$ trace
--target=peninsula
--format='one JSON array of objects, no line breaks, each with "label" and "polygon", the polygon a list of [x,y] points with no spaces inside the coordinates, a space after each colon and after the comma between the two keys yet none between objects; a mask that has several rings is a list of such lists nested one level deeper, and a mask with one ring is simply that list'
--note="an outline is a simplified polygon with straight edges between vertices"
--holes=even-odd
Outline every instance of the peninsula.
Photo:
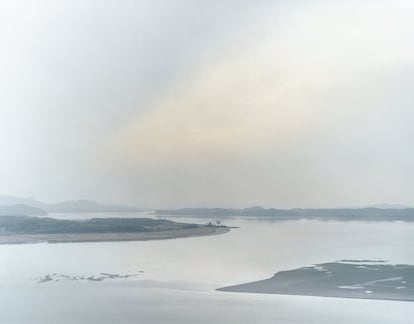
[{"label": "peninsula", "polygon": [[229,228],[225,226],[208,225],[184,223],[162,219],[140,218],[96,218],[85,220],[62,220],[46,217],[16,216],[0,216],[0,244],[17,244],[46,242],[51,243],[78,242],[126,241],[156,240],[200,236],[222,234],[229,232]]}]

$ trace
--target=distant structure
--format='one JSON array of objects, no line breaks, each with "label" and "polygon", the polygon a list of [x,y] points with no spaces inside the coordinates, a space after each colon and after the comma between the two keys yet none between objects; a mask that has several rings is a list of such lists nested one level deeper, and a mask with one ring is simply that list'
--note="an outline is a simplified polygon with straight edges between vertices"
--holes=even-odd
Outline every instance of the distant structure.
[{"label": "distant structure", "polygon": [[221,226],[222,224],[220,220],[216,220],[215,222],[211,221],[206,225],[210,226]]}]

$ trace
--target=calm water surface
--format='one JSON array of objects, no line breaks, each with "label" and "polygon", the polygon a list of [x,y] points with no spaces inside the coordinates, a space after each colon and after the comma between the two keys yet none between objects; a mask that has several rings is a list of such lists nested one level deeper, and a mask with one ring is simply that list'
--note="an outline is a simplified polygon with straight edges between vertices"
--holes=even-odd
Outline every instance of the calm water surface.
[{"label": "calm water surface", "polygon": [[[414,323],[414,303],[313,297],[246,294],[216,292],[214,288],[268,278],[278,271],[343,259],[385,259],[392,263],[414,263],[414,224],[399,222],[327,222],[308,220],[277,222],[235,219],[223,220],[226,225],[241,227],[225,235],[157,241],[12,245],[0,245],[0,323],[330,323]],[[132,278],[108,280],[98,282],[80,281],[67,281],[38,283],[39,278],[49,274],[56,273],[74,276],[98,276],[101,272],[136,275]],[[75,218],[74,215],[50,215],[62,218]],[[178,218],[187,222],[197,221],[190,218]],[[114,214],[99,214],[100,217]]]}]

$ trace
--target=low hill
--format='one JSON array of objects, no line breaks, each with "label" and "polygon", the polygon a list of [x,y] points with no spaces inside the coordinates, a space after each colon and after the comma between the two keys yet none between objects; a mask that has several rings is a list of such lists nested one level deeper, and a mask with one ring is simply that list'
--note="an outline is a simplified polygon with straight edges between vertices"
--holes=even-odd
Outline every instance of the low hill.
[{"label": "low hill", "polygon": [[25,205],[21,204],[17,204],[15,205],[0,205],[0,216],[3,215],[22,215],[43,216],[48,215],[46,211],[40,208]]},{"label": "low hill", "polygon": [[35,207],[43,209],[47,204],[41,202],[32,198],[25,198],[12,196],[6,195],[0,195],[0,206],[7,205],[23,205]]},{"label": "low hill", "polygon": [[190,224],[174,222],[169,220],[144,218],[96,218],[85,220],[62,220],[46,217],[14,216],[0,216],[0,233],[5,234],[53,234],[76,233],[119,233],[150,232],[174,230],[202,227],[205,225]]},{"label": "low hill", "polygon": [[240,209],[210,208],[188,208],[180,209],[158,210],[154,211],[158,215],[189,216],[204,217],[253,217],[280,220],[305,219],[338,220],[353,220],[376,221],[393,221],[397,220],[406,221],[414,221],[414,208],[398,209],[368,208],[342,209],[277,209],[271,208],[267,209],[260,207],[250,207],[252,208]]},{"label": "low hill", "polygon": [[44,203],[31,198],[23,198],[4,195],[0,195],[0,209],[15,205],[38,208],[42,210],[42,213],[31,212],[29,213],[15,212],[17,213],[9,212],[5,212],[1,214],[35,215],[46,215],[46,213],[86,213],[109,212],[131,212],[144,211],[141,209],[136,207],[115,205],[103,204],[88,200],[72,200],[51,204]]},{"label": "low hill", "polygon": [[48,212],[63,213],[76,213],[80,212],[84,213],[95,212],[130,212],[141,211],[141,209],[134,207],[122,206],[101,204],[93,201],[87,200],[70,200],[72,201],[67,201],[59,203],[54,204],[50,204],[45,207]]}]

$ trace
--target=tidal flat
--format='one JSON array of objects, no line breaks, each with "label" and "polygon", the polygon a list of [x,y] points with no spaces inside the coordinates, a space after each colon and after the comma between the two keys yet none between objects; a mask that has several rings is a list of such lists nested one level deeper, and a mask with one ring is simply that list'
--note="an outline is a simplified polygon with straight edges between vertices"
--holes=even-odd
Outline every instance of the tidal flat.
[{"label": "tidal flat", "polygon": [[272,278],[244,284],[226,287],[217,290],[221,291],[255,293],[330,297],[408,301],[414,302],[414,266],[405,264],[386,264],[386,262],[381,260],[342,260],[337,262],[318,264],[308,267],[304,267],[292,270],[278,272]]}]

